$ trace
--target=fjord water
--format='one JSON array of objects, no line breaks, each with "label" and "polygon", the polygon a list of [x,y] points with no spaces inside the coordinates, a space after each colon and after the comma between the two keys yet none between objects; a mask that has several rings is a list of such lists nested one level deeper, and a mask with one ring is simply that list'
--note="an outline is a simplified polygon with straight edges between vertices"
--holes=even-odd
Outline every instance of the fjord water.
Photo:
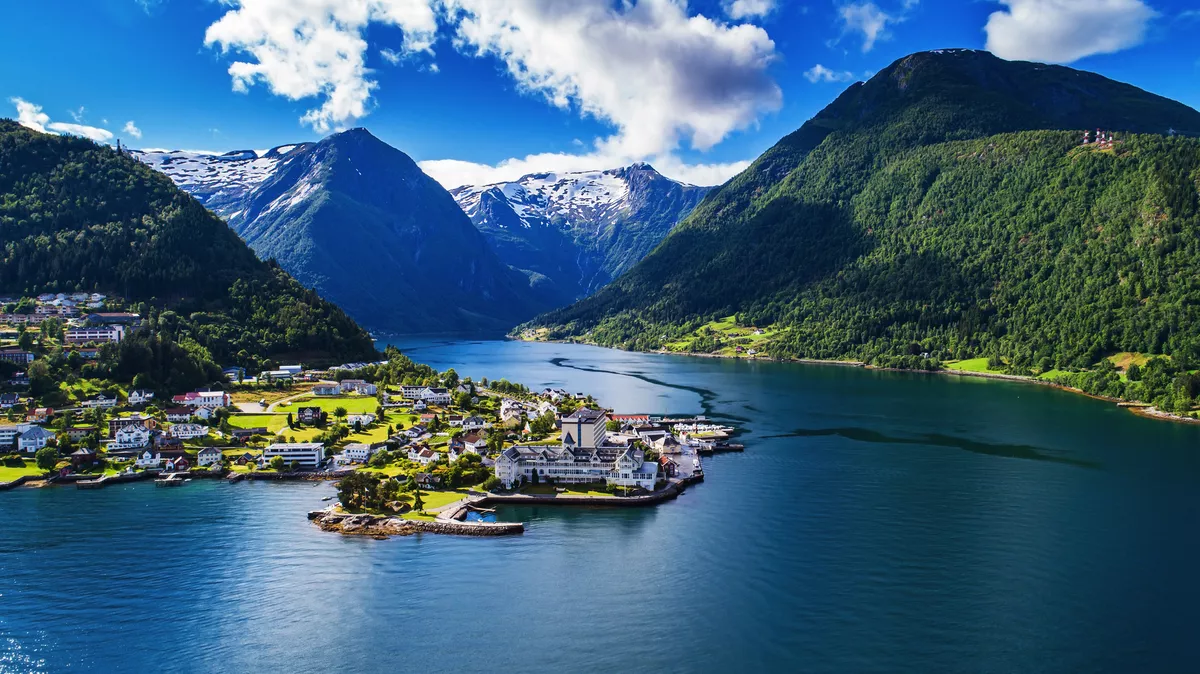
[{"label": "fjord water", "polygon": [[643,355],[579,346],[506,342],[400,342],[414,359],[457,372],[589,392],[622,412],[705,413],[744,427],[747,451],[706,460],[707,480],[673,502],[646,510],[504,509],[501,518],[528,522],[524,536],[490,540],[425,535],[380,541],[321,533],[303,517],[333,491],[329,485],[193,482],[171,491],[141,484],[90,491],[46,489],[0,493],[0,671],[767,671],[1200,672],[1200,575],[1200,428],[1141,419],[1106,403],[1032,385],[846,368]]}]

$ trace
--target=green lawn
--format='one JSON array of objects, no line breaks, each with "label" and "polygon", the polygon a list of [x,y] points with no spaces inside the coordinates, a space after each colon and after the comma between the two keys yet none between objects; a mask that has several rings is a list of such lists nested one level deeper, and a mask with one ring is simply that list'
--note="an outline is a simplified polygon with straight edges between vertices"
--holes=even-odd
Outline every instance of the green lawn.
[{"label": "green lawn", "polygon": [[997,372],[1003,372],[1000,370],[992,370],[988,368],[988,358],[976,358],[972,359],[957,361],[948,361],[944,364],[948,369],[982,373]]},{"label": "green lawn", "polygon": [[[711,321],[697,329],[692,333],[674,341],[664,343],[663,348],[668,351],[687,352],[691,351],[695,340],[710,331],[715,332],[722,345],[714,353],[727,356],[747,356],[746,350],[755,349],[761,352],[765,346],[764,342],[777,333],[773,328],[760,328],[736,325],[735,316],[728,316],[719,320]],[[740,353],[736,350],[739,346],[744,350]]]},{"label": "green lawn", "polygon": [[0,465],[0,483],[5,483],[10,482],[20,477],[28,475],[33,476],[40,476],[45,472],[37,468],[34,462],[26,460],[23,468],[14,467]]},{"label": "green lawn", "polygon": [[275,433],[286,426],[287,418],[287,414],[258,414],[254,413],[242,414],[231,414],[228,420],[231,427],[244,429],[262,427],[266,427],[270,432]]},{"label": "green lawn", "polygon": [[352,431],[342,442],[338,443],[338,447],[353,443],[364,443],[371,444],[385,441],[388,436],[387,431],[389,424],[396,428],[400,423],[409,426],[416,417],[406,414],[387,412],[383,421],[378,421],[359,432]]},{"label": "green lawn", "polygon": [[343,408],[350,414],[374,413],[379,406],[378,400],[373,396],[338,396],[334,397],[308,397],[295,400],[278,406],[276,410],[284,413],[295,412],[301,407],[319,407],[332,417],[334,410],[339,407]]}]

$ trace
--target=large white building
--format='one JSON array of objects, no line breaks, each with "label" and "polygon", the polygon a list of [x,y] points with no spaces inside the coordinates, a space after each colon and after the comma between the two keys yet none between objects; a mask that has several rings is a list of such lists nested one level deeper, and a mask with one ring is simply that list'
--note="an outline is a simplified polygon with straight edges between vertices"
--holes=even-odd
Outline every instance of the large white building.
[{"label": "large white building", "polygon": [[603,446],[606,432],[607,413],[601,410],[593,410],[586,407],[582,407],[572,414],[562,419],[562,442],[564,446],[588,449]]},{"label": "large white building", "polygon": [[582,483],[605,482],[611,485],[653,490],[658,478],[658,463],[645,461],[643,450],[619,446],[610,446],[605,443],[607,415],[604,411],[582,408],[562,421],[562,445],[528,446],[516,446],[508,448],[497,457],[494,470],[496,476],[506,488],[533,481],[535,472],[540,482],[550,480],[556,483]]},{"label": "large white building", "polygon": [[288,464],[295,462],[302,467],[316,467],[324,458],[324,446],[320,443],[274,443],[264,449],[263,456],[268,462],[276,456],[280,456]]},{"label": "large white building", "polygon": [[107,325],[105,326],[69,328],[64,331],[64,341],[68,344],[76,344],[114,342],[120,342],[124,336],[124,327],[120,325]]}]

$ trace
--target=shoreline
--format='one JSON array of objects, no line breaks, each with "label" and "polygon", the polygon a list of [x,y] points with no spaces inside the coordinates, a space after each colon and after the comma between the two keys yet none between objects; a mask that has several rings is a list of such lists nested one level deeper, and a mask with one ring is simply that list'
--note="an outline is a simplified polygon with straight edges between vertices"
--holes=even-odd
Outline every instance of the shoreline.
[{"label": "shoreline", "polygon": [[948,368],[940,370],[918,370],[873,366],[861,361],[766,357],[674,352],[663,350],[641,351],[605,346],[589,342],[544,339],[528,340],[519,337],[505,336],[509,340],[563,344],[579,344],[635,353],[729,360],[738,360],[828,366],[854,367],[878,371],[971,377],[1040,385],[1102,401],[1113,403],[1137,416],[1154,420],[1188,424],[1200,424],[1200,419],[1181,416],[1161,411],[1146,403],[1088,393],[1076,388],[1028,376],[986,372],[978,372]]}]

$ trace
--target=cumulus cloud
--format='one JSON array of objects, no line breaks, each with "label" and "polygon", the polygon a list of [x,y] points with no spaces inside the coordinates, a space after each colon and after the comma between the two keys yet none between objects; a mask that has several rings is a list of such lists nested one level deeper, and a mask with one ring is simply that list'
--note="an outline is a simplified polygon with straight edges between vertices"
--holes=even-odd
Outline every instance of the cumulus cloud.
[{"label": "cumulus cloud", "polygon": [[219,0],[231,9],[206,30],[205,45],[218,47],[225,53],[235,52],[251,57],[233,63],[228,69],[235,91],[244,92],[257,83],[263,83],[275,94],[294,100],[316,97],[321,99],[320,105],[307,111],[300,121],[323,133],[366,115],[371,93],[378,85],[365,65],[366,41],[362,34],[371,23],[399,27],[403,32],[402,54],[430,52],[438,30],[431,0]]},{"label": "cumulus cloud", "polygon": [[383,48],[380,52],[381,57],[390,64],[395,65],[399,64],[404,59],[404,55],[400,52],[387,48]]},{"label": "cumulus cloud", "polygon": [[735,20],[760,17],[767,15],[775,9],[776,0],[723,0],[722,6],[727,16]]},{"label": "cumulus cloud", "polygon": [[126,122],[121,131],[135,138],[140,139],[142,136],[142,131],[135,125],[134,121],[131,120]]},{"label": "cumulus cloud", "polygon": [[749,24],[729,25],[698,15],[689,17],[685,5],[671,0],[646,0],[614,7],[610,0],[577,0],[567,4],[536,0],[514,0],[503,4],[486,0],[445,0],[456,22],[455,43],[468,52],[500,58],[522,90],[544,97],[551,104],[564,109],[578,108],[583,113],[612,124],[618,132],[600,141],[603,152],[646,156],[670,150],[685,141],[700,149],[710,148],[733,131],[751,125],[761,113],[779,109],[783,94],[765,70],[776,57],[775,45],[763,29]]},{"label": "cumulus cloud", "polygon": [[[14,97],[9,100],[17,109],[17,120],[19,124],[36,131],[44,133],[78,135],[100,142],[111,140],[114,135],[106,129],[77,123],[51,122],[49,116],[43,111],[42,107],[18,97]],[[84,108],[79,108],[80,118]]]},{"label": "cumulus cloud", "polygon": [[844,82],[854,80],[854,73],[847,71],[834,71],[820,64],[817,64],[803,73],[804,77],[813,83],[824,82]]},{"label": "cumulus cloud", "polygon": [[1005,59],[1068,63],[1090,55],[1112,53],[1135,46],[1144,41],[1149,22],[1158,14],[1142,0],[999,0],[1008,8],[991,14],[985,28],[988,50]]},{"label": "cumulus cloud", "polygon": [[42,107],[17,97],[10,98],[10,102],[16,107],[18,115],[17,120],[19,124],[36,131],[44,133],[47,132],[46,125],[50,123],[50,119],[48,115],[42,111]]}]

